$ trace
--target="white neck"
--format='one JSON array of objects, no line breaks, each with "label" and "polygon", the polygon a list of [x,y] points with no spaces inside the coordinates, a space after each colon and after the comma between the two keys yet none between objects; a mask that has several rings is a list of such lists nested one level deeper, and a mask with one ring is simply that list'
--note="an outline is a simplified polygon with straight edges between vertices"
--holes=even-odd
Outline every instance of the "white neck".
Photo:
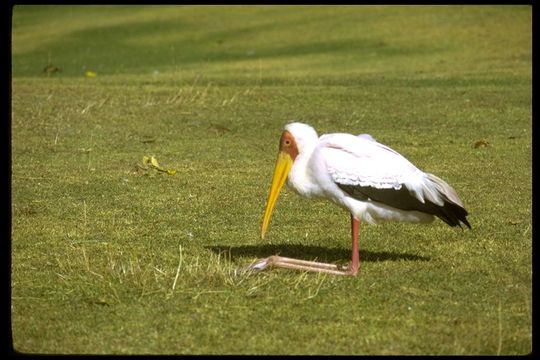
[{"label": "white neck", "polygon": [[311,179],[310,174],[305,170],[311,168],[307,166],[312,154],[314,150],[315,146],[311,146],[303,149],[296,158],[288,176],[287,185],[299,194],[309,198],[319,195],[314,192],[317,188],[312,186],[313,182]]}]

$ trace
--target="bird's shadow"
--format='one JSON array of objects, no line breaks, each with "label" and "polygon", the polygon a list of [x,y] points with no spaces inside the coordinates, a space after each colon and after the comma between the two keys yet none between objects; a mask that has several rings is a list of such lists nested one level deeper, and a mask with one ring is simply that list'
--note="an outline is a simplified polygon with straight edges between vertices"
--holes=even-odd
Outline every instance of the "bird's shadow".
[{"label": "bird's shadow", "polygon": [[[218,254],[227,254],[233,262],[236,258],[247,257],[258,257],[263,258],[273,255],[277,255],[306,260],[313,260],[325,262],[346,262],[350,260],[351,256],[351,250],[343,248],[332,248],[319,246],[295,244],[264,244],[262,245],[221,246],[223,245],[206,246],[206,248]],[[360,250],[360,255],[361,261],[375,262],[386,261],[397,261],[401,260],[414,261],[429,261],[430,258],[413,254],[389,252],[385,251],[377,252],[379,251]]]}]

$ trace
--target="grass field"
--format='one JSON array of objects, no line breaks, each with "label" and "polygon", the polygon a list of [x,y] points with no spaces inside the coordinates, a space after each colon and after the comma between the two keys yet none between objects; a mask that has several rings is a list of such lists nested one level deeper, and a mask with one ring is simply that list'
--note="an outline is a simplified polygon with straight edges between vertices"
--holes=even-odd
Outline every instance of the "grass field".
[{"label": "grass field", "polygon": [[[98,354],[524,354],[532,351],[532,220],[531,209],[532,147],[532,8],[525,6],[392,7],[354,6],[186,6],[182,7],[16,6],[13,12],[12,53],[12,161],[11,318],[14,349],[27,353]],[[470,214],[471,231],[448,227],[440,219],[429,225],[394,223],[362,227],[360,237],[361,273],[355,278],[274,269],[253,275],[241,269],[260,258],[275,254],[347,264],[350,257],[349,216],[329,203],[307,201],[286,188],[279,200],[265,241],[260,239],[260,225],[282,127],[292,119],[309,123],[320,132],[368,133],[403,154],[422,169],[442,177],[456,189]],[[154,156],[171,174],[143,165],[144,156]]]}]

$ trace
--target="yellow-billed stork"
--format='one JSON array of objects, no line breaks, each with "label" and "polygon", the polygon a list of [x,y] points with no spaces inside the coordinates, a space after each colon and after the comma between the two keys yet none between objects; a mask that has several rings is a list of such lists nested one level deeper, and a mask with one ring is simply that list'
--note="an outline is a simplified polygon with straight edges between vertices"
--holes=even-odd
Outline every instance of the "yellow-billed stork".
[{"label": "yellow-billed stork", "polygon": [[269,194],[262,222],[261,237],[265,236],[274,207],[281,189],[285,182],[297,193],[308,198],[321,198],[326,199],[347,210],[351,216],[352,254],[352,263],[346,268],[331,264],[288,258],[275,255],[257,262],[250,268],[260,270],[270,266],[274,266],[343,275],[356,275],[359,268],[358,234],[360,221],[375,224],[383,221],[430,222],[437,216],[450,226],[461,226],[460,222],[471,228],[466,217],[468,213],[454,189],[444,181],[435,175],[421,171],[403,156],[389,147],[377,142],[370,135],[362,134],[357,136],[344,133],[324,134],[320,138],[311,126],[296,121],[285,126],[279,142],[279,150]]}]

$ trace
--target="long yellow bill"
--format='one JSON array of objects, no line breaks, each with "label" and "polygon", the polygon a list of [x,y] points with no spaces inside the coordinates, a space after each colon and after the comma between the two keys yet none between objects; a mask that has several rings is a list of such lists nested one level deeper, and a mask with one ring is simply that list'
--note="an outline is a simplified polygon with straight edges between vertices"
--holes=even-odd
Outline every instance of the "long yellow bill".
[{"label": "long yellow bill", "polygon": [[279,151],[277,159],[272,180],[269,196],[268,197],[263,219],[261,231],[261,238],[264,238],[265,234],[267,230],[272,212],[280,192],[286,180],[293,163],[291,156],[285,152]]}]

